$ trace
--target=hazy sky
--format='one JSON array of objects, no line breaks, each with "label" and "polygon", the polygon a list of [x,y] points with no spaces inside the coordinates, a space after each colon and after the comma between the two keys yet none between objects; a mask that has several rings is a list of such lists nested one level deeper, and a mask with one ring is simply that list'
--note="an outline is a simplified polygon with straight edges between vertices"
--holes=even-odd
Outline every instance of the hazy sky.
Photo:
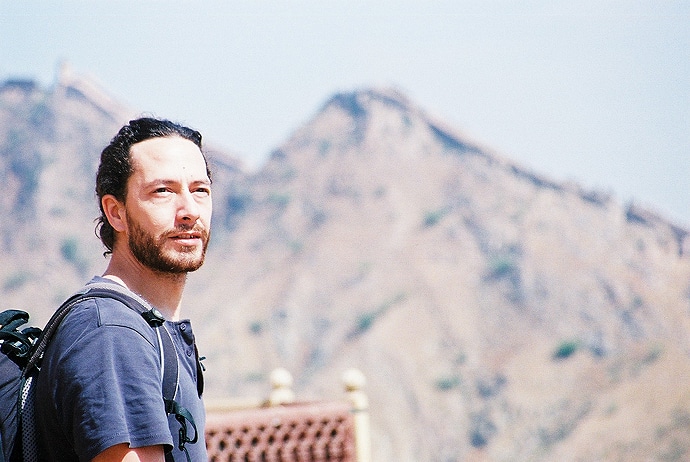
[{"label": "hazy sky", "polygon": [[423,109],[502,155],[557,180],[574,180],[587,188],[611,192],[621,204],[635,200],[690,228],[690,1],[553,1],[338,1],[122,1],[64,1],[0,0],[0,78],[27,77],[51,86],[59,61],[68,60],[77,73],[94,77],[111,95],[138,110],[183,122],[201,130],[207,140],[243,158],[249,166],[256,166],[300,125],[309,120],[333,93],[375,86],[396,87]]}]

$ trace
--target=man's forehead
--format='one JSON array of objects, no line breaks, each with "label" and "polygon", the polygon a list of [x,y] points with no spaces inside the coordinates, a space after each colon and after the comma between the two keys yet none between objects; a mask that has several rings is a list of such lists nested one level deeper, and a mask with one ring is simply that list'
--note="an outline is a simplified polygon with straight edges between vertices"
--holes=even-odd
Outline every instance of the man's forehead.
[{"label": "man's forehead", "polygon": [[181,169],[196,168],[203,169],[204,173],[206,172],[206,161],[201,151],[197,145],[191,141],[181,137],[174,136],[172,137],[163,137],[151,138],[132,145],[130,148],[130,155],[134,173],[138,170],[147,170],[151,168],[159,169],[164,168],[183,168]]},{"label": "man's forehead", "polygon": [[151,138],[132,144],[130,148],[130,154],[161,154],[171,152],[196,152],[201,153],[199,147],[193,142],[185,138],[175,135],[174,136],[156,137]]}]

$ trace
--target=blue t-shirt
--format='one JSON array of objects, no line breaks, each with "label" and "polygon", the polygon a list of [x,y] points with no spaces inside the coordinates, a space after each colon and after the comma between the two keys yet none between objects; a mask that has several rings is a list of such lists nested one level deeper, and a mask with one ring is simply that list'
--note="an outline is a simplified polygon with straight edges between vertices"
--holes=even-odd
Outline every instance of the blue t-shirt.
[{"label": "blue t-shirt", "polygon": [[[163,445],[168,449],[173,448],[174,460],[187,460],[178,447],[178,437],[180,425],[173,416],[166,415],[162,394],[162,375],[156,331],[138,313],[116,300],[108,298],[86,299],[74,307],[63,321],[46,351],[36,389],[36,412],[43,460],[64,462],[71,461],[89,461],[101,452],[116,444],[127,443],[131,447]],[[188,409],[194,418],[199,434],[196,444],[186,443],[192,462],[208,461],[204,438],[205,415],[203,403],[197,389],[198,359],[190,322],[186,320],[177,322],[166,321],[165,327],[170,333],[177,351],[179,366],[179,387],[176,399],[180,405]],[[98,283],[107,279],[95,278]],[[191,426],[189,437],[194,436]]]}]

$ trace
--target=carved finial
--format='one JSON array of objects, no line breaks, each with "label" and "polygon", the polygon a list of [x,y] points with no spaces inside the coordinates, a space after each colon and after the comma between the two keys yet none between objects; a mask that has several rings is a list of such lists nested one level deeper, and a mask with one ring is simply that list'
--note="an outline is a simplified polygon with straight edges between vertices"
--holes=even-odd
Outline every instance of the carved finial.
[{"label": "carved finial", "polygon": [[345,387],[345,390],[349,392],[354,391],[358,391],[364,388],[366,383],[366,379],[363,373],[358,369],[354,368],[350,368],[343,373],[342,380]]},{"label": "carved finial", "polygon": [[269,399],[269,404],[272,406],[294,402],[295,398],[295,394],[292,390],[293,380],[292,376],[289,371],[283,368],[276,368],[271,372],[270,379],[272,390]]}]

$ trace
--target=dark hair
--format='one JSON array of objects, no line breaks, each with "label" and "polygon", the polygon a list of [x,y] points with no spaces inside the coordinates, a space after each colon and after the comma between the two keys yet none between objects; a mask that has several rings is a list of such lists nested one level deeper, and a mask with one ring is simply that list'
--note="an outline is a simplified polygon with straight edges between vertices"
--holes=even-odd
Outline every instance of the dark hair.
[{"label": "dark hair", "polygon": [[[130,153],[131,146],[151,138],[162,137],[173,137],[177,136],[192,141],[201,151],[202,147],[202,135],[197,131],[164,119],[145,117],[130,121],[128,125],[123,126],[107,146],[102,150],[96,181],[96,192],[100,207],[101,215],[97,220],[96,233],[108,250],[105,254],[112,253],[115,236],[114,230],[108,221],[103,210],[102,199],[105,195],[112,195],[121,202],[125,201],[127,182],[132,173],[132,167]],[[207,172],[210,179],[210,173],[207,160],[204,155]]]}]

